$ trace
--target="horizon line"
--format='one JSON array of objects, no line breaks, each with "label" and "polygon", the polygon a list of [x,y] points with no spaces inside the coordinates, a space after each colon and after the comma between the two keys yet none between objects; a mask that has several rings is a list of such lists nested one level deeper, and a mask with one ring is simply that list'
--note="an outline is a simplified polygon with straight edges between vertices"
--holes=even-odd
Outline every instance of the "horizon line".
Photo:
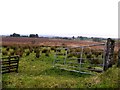
[{"label": "horizon line", "polygon": [[[82,37],[92,38],[93,37],[93,38],[114,38],[115,39],[119,38],[119,37],[100,37],[100,36],[71,35],[71,36],[64,36],[64,35],[48,35],[48,34],[38,34],[39,37],[71,37],[72,38],[74,36],[76,38],[80,36],[82,36]],[[9,36],[13,34],[0,34],[0,36]],[[30,34],[20,34],[20,37],[22,35],[22,36],[28,36],[29,37]],[[15,34],[18,34],[18,33],[15,33]],[[32,35],[33,33],[31,33]],[[14,33],[13,33],[14,34]]]}]

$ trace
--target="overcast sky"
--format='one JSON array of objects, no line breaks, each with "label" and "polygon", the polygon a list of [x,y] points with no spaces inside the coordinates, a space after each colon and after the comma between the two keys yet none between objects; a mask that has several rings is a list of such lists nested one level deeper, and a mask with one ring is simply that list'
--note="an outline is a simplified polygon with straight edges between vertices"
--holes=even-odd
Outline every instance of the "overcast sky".
[{"label": "overcast sky", "polygon": [[101,37],[106,37],[117,38],[118,36],[118,1],[120,0],[0,0],[0,34],[2,35],[15,33],[24,34],[29,34],[34,33],[32,34],[47,35],[66,36],[76,36]]}]

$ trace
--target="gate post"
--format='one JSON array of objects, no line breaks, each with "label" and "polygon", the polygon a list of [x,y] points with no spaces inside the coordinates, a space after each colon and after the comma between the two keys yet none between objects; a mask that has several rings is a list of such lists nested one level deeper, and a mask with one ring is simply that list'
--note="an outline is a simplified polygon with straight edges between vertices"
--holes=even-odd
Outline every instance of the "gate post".
[{"label": "gate post", "polygon": [[108,38],[107,41],[105,49],[105,53],[104,64],[104,71],[105,71],[110,67],[112,67],[113,61],[113,57],[115,44],[115,41],[110,38]]}]

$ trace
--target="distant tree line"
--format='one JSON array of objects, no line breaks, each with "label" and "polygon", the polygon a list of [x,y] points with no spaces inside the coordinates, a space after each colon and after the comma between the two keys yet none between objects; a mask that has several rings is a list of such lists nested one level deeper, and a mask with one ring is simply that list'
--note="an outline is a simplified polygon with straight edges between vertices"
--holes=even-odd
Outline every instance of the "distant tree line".
[{"label": "distant tree line", "polygon": [[106,40],[106,38],[102,38],[94,37],[88,37],[78,36],[77,39],[84,40],[91,40],[96,42],[100,42],[104,40]]},{"label": "distant tree line", "polygon": [[[106,40],[106,38],[102,38],[94,37],[86,37],[80,36],[74,37],[76,36],[68,37],[61,37],[55,36],[57,37],[51,37],[55,39],[60,39],[73,40],[89,40],[97,42],[102,42],[100,41]],[[39,37],[38,34],[34,34],[26,35],[22,35],[14,33],[9,36],[11,37],[25,37],[38,38]],[[44,37],[47,38],[51,38],[49,37]]]},{"label": "distant tree line", "polygon": [[25,35],[22,35],[14,33],[9,36],[11,37],[31,37],[38,38],[39,37],[38,34],[30,34],[29,36]]},{"label": "distant tree line", "polygon": [[14,33],[9,36],[11,37],[20,37],[20,34],[19,34]]}]

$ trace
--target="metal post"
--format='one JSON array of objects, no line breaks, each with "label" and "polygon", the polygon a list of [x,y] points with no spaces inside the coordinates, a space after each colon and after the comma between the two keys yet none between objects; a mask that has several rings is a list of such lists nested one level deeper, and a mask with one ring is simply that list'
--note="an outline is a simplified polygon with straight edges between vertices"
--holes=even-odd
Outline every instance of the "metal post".
[{"label": "metal post", "polygon": [[80,56],[80,65],[79,72],[81,70],[82,66],[81,62],[82,60],[83,51],[84,47],[82,47],[82,50]]},{"label": "metal post", "polygon": [[55,66],[55,62],[57,57],[56,53],[57,55],[57,49],[56,49],[54,57],[53,66],[54,68]]},{"label": "metal post", "polygon": [[67,54],[67,50],[65,48],[65,55],[64,64],[66,64]]}]

